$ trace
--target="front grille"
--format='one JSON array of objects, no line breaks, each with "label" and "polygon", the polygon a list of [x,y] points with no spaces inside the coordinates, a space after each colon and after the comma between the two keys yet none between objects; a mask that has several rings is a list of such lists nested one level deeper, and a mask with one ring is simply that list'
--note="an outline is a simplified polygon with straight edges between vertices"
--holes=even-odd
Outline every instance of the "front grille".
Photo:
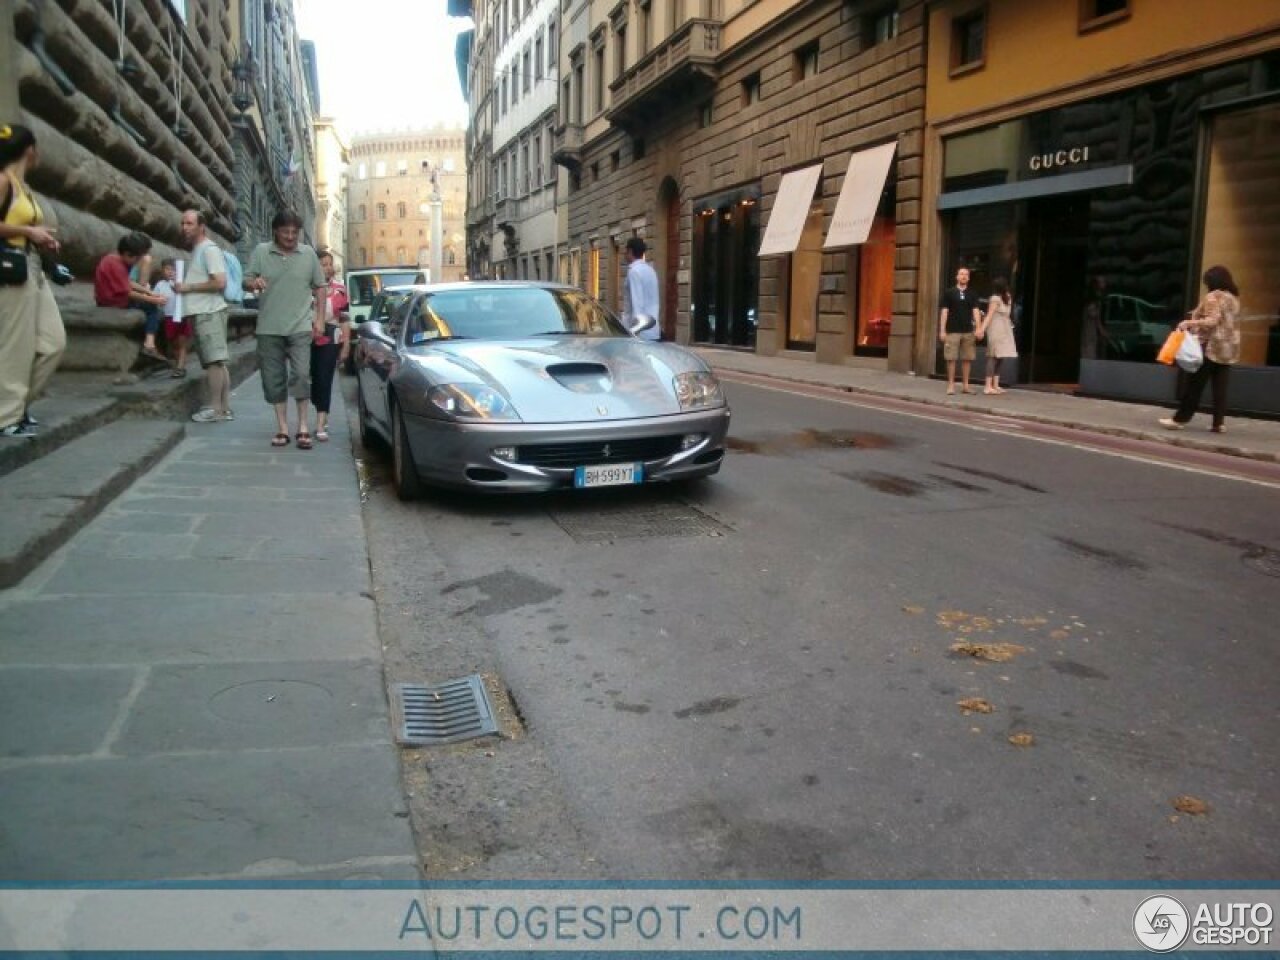
[{"label": "front grille", "polygon": [[565,468],[587,465],[660,460],[680,451],[681,435],[669,436],[612,439],[603,441],[521,445],[516,454],[519,463],[542,467]]}]

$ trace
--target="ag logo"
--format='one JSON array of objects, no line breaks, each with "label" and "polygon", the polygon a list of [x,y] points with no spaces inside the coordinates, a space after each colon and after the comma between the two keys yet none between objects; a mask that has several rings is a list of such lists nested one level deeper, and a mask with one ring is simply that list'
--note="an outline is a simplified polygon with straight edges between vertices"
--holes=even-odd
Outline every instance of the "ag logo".
[{"label": "ag logo", "polygon": [[1169,896],[1157,895],[1148,898],[1141,903],[1135,913],[1133,922],[1135,934],[1144,947],[1154,952],[1163,953],[1172,951],[1181,946],[1188,934],[1190,922],[1189,914],[1179,901]]}]

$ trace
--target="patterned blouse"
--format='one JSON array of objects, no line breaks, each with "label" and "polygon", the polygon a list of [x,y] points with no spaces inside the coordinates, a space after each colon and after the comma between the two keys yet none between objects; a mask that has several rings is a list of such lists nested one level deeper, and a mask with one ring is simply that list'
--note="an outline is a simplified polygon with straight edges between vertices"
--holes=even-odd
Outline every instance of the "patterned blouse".
[{"label": "patterned blouse", "polygon": [[1240,306],[1238,298],[1224,289],[1208,293],[1194,311],[1188,323],[1194,329],[1205,349],[1206,357],[1216,363],[1229,365],[1239,361],[1241,337],[1238,321]]}]

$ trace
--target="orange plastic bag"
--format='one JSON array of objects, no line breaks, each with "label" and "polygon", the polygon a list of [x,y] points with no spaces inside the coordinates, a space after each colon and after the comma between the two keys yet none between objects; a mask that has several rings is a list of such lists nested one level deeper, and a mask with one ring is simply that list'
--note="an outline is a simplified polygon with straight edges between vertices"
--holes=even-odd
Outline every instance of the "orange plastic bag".
[{"label": "orange plastic bag", "polygon": [[1157,361],[1162,364],[1173,365],[1178,351],[1186,335],[1184,331],[1174,329],[1166,340],[1158,354]]}]

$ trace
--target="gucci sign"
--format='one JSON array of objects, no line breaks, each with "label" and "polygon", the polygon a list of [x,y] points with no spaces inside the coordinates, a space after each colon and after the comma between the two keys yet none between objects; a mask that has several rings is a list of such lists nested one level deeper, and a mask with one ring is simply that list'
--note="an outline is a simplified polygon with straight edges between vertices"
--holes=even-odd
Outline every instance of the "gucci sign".
[{"label": "gucci sign", "polygon": [[1089,158],[1089,146],[1066,149],[1061,149],[1054,152],[1032,155],[1029,161],[1029,166],[1032,171],[1043,171],[1086,163]]}]

